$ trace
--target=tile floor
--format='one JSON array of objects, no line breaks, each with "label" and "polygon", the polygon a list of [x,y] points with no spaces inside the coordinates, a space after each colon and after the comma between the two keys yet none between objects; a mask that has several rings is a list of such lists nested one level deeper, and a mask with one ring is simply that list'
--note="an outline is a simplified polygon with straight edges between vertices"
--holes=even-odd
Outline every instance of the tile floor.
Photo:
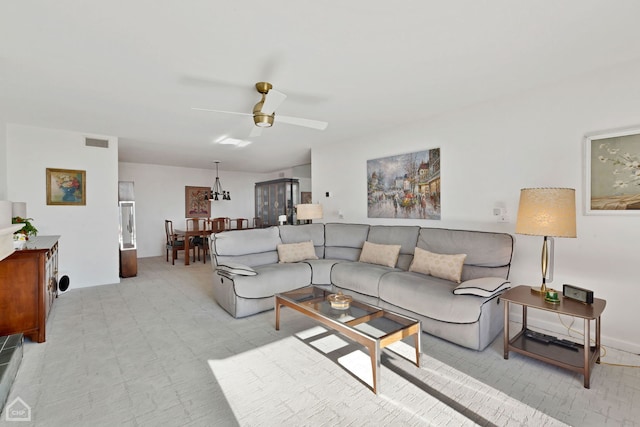
[{"label": "tile floor", "polygon": [[[500,338],[483,352],[470,351],[423,333],[423,365],[420,369],[390,351],[384,352],[380,394],[376,396],[367,387],[367,370],[357,370],[369,363],[358,348],[338,336],[321,331],[313,321],[283,308],[281,331],[275,331],[273,311],[241,319],[233,319],[213,301],[210,288],[211,264],[171,265],[163,257],[139,259],[139,276],[123,280],[117,285],[78,289],[70,289],[56,300],[48,325],[46,344],[24,343],[24,357],[8,399],[8,403],[19,397],[31,408],[31,422],[18,425],[57,426],[238,426],[305,425],[312,426],[439,425],[507,425],[640,426],[640,369],[597,364],[592,375],[591,389],[582,388],[582,376],[514,354],[504,361]],[[640,365],[640,356],[609,349],[602,362]],[[0,426],[16,424],[6,420],[6,410],[0,420]]]}]

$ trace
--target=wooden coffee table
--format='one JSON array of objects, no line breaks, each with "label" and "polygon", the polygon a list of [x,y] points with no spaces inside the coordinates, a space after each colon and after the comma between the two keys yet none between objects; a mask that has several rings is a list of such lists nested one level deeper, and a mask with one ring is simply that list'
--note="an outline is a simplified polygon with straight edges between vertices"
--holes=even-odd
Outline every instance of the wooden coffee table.
[{"label": "wooden coffee table", "polygon": [[354,300],[350,304],[348,309],[340,310],[332,308],[327,298],[332,293],[327,290],[312,286],[275,295],[275,328],[279,331],[281,306],[287,306],[303,314],[340,333],[367,348],[371,359],[373,378],[373,393],[378,393],[380,381],[380,352],[384,348],[407,337],[414,336],[415,358],[415,364],[420,367],[421,329],[420,321],[367,304]]}]

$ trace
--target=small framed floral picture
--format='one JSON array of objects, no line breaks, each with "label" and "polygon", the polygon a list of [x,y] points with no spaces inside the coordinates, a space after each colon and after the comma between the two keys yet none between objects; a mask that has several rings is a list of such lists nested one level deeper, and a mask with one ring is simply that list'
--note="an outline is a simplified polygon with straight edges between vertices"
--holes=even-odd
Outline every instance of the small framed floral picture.
[{"label": "small framed floral picture", "polygon": [[46,168],[46,205],[86,205],[86,171],[82,170],[73,170]]},{"label": "small framed floral picture", "polygon": [[640,215],[640,128],[636,128],[588,136],[585,139],[585,215]]}]

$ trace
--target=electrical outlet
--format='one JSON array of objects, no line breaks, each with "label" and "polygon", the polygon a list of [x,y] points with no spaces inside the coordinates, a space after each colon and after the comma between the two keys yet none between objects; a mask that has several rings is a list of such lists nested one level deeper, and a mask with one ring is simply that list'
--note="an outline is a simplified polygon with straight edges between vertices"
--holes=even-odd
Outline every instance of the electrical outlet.
[{"label": "electrical outlet", "polygon": [[509,222],[509,218],[508,213],[506,208],[502,207],[494,207],[493,210],[493,215],[495,216],[498,223],[507,223]]},{"label": "electrical outlet", "polygon": [[509,223],[510,221],[509,216],[505,213],[506,214],[498,215],[497,222],[500,223]]}]

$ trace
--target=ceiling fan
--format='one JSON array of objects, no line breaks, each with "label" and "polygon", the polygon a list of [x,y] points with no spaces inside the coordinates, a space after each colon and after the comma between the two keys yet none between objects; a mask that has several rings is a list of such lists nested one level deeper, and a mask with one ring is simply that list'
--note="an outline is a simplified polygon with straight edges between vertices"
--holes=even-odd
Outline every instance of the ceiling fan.
[{"label": "ceiling fan", "polygon": [[272,84],[267,82],[259,82],[255,84],[256,89],[262,96],[261,100],[254,106],[253,113],[244,113],[192,107],[193,110],[205,111],[249,116],[253,116],[255,126],[249,136],[252,137],[259,136],[263,128],[270,127],[274,124],[274,121],[321,130],[325,130],[328,125],[327,122],[288,116],[278,115],[276,120],[275,110],[283,103],[287,96],[283,93],[273,89]]}]

